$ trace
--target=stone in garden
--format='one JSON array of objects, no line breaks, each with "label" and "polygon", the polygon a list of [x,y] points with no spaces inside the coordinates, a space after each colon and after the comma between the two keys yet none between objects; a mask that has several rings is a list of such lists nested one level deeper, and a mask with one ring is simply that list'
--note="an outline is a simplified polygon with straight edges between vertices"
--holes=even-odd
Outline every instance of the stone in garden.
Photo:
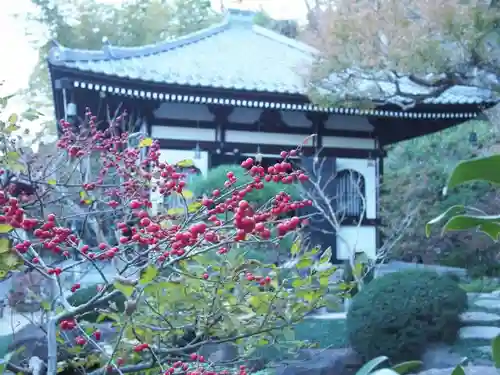
[{"label": "stone in garden", "polygon": [[284,361],[283,363],[279,363],[276,369],[276,375],[354,375],[359,368],[364,364],[362,360],[352,349],[346,348],[344,349],[311,349],[301,350],[298,354],[297,359]]},{"label": "stone in garden", "polygon": [[469,299],[482,299],[480,298],[489,299],[494,299],[498,297],[494,296],[490,293],[480,293],[468,292],[467,295]]},{"label": "stone in garden", "polygon": [[500,334],[500,328],[493,326],[469,326],[465,327],[462,327],[459,332],[460,339],[478,339],[491,340]]},{"label": "stone in garden", "polygon": [[435,368],[448,368],[452,366],[455,366],[463,360],[463,356],[462,356],[457,353],[453,352],[452,348],[448,345],[444,344],[434,344],[427,347],[421,359],[423,363],[422,369],[425,370]]},{"label": "stone in garden", "polygon": [[477,306],[489,309],[496,309],[500,310],[500,299],[479,299],[473,302]]},{"label": "stone in garden", "polygon": [[488,346],[483,346],[475,348],[480,352],[481,352],[485,354],[490,354],[492,353],[492,349],[490,345],[486,345]]},{"label": "stone in garden", "polygon": [[500,297],[500,290],[496,290],[496,291],[491,292],[491,296],[496,297],[498,297],[496,298]]},{"label": "stone in garden", "polygon": [[[498,371],[496,368],[488,366],[464,366],[465,375],[498,375]],[[432,369],[428,370],[418,373],[418,375],[448,375],[452,374],[455,366],[444,369]]]},{"label": "stone in garden", "polygon": [[500,315],[493,313],[478,311],[468,311],[460,315],[460,317],[462,322],[470,324],[470,323],[487,322],[491,322],[500,321]]},{"label": "stone in garden", "polygon": [[346,318],[346,313],[344,312],[328,312],[323,311],[310,315],[307,316],[306,319],[329,320],[347,319]]}]

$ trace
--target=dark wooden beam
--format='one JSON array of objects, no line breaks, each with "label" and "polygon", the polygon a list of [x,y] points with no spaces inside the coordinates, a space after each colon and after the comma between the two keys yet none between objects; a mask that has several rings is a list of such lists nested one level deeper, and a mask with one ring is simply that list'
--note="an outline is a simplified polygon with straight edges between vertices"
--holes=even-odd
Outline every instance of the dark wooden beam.
[{"label": "dark wooden beam", "polygon": [[399,142],[438,132],[465,122],[467,119],[462,118],[444,119],[412,119],[390,118],[386,118],[368,117],[369,122],[374,126],[376,135],[381,147],[393,144]]},{"label": "dark wooden beam", "polygon": [[[225,142],[226,135],[226,131],[229,121],[228,119],[235,107],[226,106],[222,106],[208,105],[209,112],[213,114],[214,118],[214,122],[210,122],[201,124],[205,128],[217,128],[217,138],[220,142],[220,145],[222,148]],[[173,126],[181,126],[177,124]],[[202,123],[201,121],[197,123]]]},{"label": "dark wooden beam", "polygon": [[[258,131],[264,133],[276,133],[297,134],[306,136],[315,132],[315,128],[301,128],[286,126],[280,126],[273,123],[268,123],[254,124],[244,124],[227,122],[225,125],[225,129],[229,130],[250,131]],[[161,118],[155,118],[152,125],[169,126],[176,126],[190,128],[201,128],[212,129],[216,128],[216,123],[211,121],[200,121],[184,120]],[[373,138],[373,135],[369,132],[348,130],[324,129],[319,130],[323,136],[329,136],[348,137],[368,139],[369,138]]]}]

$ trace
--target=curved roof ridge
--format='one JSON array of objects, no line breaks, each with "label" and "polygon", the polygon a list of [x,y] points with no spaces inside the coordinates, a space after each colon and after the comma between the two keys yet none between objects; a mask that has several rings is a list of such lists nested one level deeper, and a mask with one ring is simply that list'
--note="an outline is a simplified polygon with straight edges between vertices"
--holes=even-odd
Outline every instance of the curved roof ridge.
[{"label": "curved roof ridge", "polygon": [[48,59],[50,63],[55,64],[73,61],[97,61],[104,60],[123,59],[146,56],[164,52],[191,44],[216,35],[226,30],[230,27],[230,21],[226,18],[223,22],[172,40],[166,40],[156,43],[148,45],[131,47],[126,47],[114,46],[109,43],[103,42],[103,46],[101,50],[74,49],[60,45],[57,41],[53,41],[53,46],[49,52]]}]

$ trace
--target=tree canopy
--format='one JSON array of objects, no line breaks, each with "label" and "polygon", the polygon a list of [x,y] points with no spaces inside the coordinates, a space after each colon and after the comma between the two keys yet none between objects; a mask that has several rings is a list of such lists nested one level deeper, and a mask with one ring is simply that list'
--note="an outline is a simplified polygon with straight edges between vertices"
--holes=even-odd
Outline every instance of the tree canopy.
[{"label": "tree canopy", "polygon": [[[104,37],[112,44],[123,46],[140,46],[179,36],[202,29],[219,20],[220,16],[212,10],[210,2],[206,0],[176,0],[169,2],[158,0],[127,0],[119,5],[104,3],[93,0],[86,1],[76,0],[66,1],[54,0],[30,0],[36,7],[37,11],[28,15],[30,25],[43,26],[47,32],[47,38],[36,41],[39,48],[39,60],[31,78],[30,92],[38,97],[41,92],[44,101],[49,98],[49,81],[46,62],[45,58],[54,40],[66,47],[86,49],[101,49]],[[32,32],[31,26],[27,32]]]},{"label": "tree canopy", "polygon": [[[322,52],[313,71],[312,80],[315,85],[332,91],[331,99],[337,101],[350,101],[364,98],[377,99],[382,102],[390,102],[405,107],[409,105],[398,102],[397,97],[402,96],[412,99],[411,106],[440,94],[451,86],[463,84],[496,90],[499,86],[500,37],[498,26],[500,19],[500,9],[496,1],[427,0],[362,0],[358,1],[340,0],[322,7],[322,12],[315,12],[315,28],[309,28],[304,37]],[[429,92],[424,94],[407,93],[399,82],[403,79],[427,87]],[[379,82],[393,82],[392,90],[383,89]]]}]

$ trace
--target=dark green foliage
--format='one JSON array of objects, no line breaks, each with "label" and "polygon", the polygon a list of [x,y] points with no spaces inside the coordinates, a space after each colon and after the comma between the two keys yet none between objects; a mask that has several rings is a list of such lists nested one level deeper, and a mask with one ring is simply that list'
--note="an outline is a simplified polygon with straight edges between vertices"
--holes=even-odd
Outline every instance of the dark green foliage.
[{"label": "dark green foliage", "polygon": [[451,277],[430,271],[420,270],[410,270],[385,275],[372,281],[361,291],[354,298],[346,319],[348,338],[353,348],[367,360],[378,356],[385,355],[395,361],[413,360],[419,359],[428,342],[437,342],[454,343],[460,326],[459,315],[467,309],[467,295]]},{"label": "dark green foliage", "polygon": [[296,340],[305,341],[318,347],[319,348],[345,348],[348,344],[346,337],[346,332],[345,321],[342,319],[306,319],[294,325],[293,329]]},{"label": "dark green foliage", "polygon": [[[494,243],[481,249],[477,249],[475,250],[468,247],[465,244],[451,251],[444,252],[439,258],[439,263],[446,266],[463,268],[467,269],[468,274],[471,278],[492,277],[500,277],[500,264],[498,260],[499,248],[498,243]],[[476,236],[482,234],[475,234]]]},{"label": "dark green foliage", "polygon": [[[92,285],[78,290],[74,293],[68,298],[68,302],[74,306],[78,306],[86,303],[92,299],[97,293],[97,285]],[[111,300],[112,304],[114,302],[119,312],[123,312],[125,308],[126,297],[122,294],[118,294],[117,297]],[[89,312],[82,316],[83,320],[91,323],[95,323],[99,315],[99,312]],[[97,306],[97,308],[107,308],[108,304],[101,306]],[[102,321],[109,321],[109,319],[106,319]]]},{"label": "dark green foliage", "polygon": [[[441,236],[440,230],[435,230],[429,240],[425,235],[425,222],[442,213],[449,207],[456,204],[470,205],[496,215],[499,209],[495,193],[488,184],[479,182],[453,189],[445,198],[441,193],[451,171],[459,161],[469,159],[483,152],[499,141],[494,127],[491,123],[480,121],[471,121],[444,131],[397,144],[388,149],[388,156],[384,161],[384,182],[381,199],[381,213],[387,235],[391,234],[403,217],[407,217],[411,210],[418,206],[418,213],[396,247],[391,252],[391,256],[409,261],[415,256],[420,255],[425,263],[434,262],[457,267],[467,268],[471,266],[471,259],[476,258],[475,263],[487,264],[492,263],[487,259],[479,261],[476,251],[485,254],[492,241],[482,233],[456,232]],[[469,143],[469,136],[472,131],[476,134],[481,149]]]},{"label": "dark green foliage", "polygon": [[[351,289],[347,291],[349,299],[353,297],[358,293],[358,285],[354,282],[356,281],[353,272],[352,268],[349,261],[344,261],[344,274],[343,279],[344,283],[348,284],[353,285]],[[362,263],[362,267],[361,274],[364,275],[363,280],[363,284],[367,284],[373,280],[375,268],[371,267],[367,264]]]},{"label": "dark green foliage", "polygon": [[[230,171],[232,171],[237,179],[237,186],[252,182],[253,178],[247,174],[245,169],[238,165],[220,165],[210,170],[206,177],[202,176],[195,177],[190,184],[195,195],[197,196],[205,194],[210,195],[213,190],[221,187],[227,179],[226,174]],[[253,191],[246,196],[247,200],[258,206],[264,204],[280,192],[284,191],[292,195],[295,199],[299,199],[299,193],[297,188],[293,185],[286,185],[279,183],[266,183],[263,189]]]}]

